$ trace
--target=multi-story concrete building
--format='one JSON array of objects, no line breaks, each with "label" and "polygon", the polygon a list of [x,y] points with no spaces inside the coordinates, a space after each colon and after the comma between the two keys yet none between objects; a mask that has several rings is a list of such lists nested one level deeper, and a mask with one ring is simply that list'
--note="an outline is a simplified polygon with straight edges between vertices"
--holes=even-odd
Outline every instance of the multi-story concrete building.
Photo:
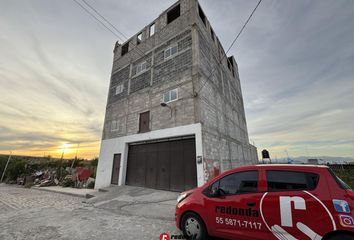
[{"label": "multi-story concrete building", "polygon": [[179,191],[202,185],[210,178],[226,170],[242,165],[254,164],[258,162],[256,148],[249,143],[245,114],[237,63],[233,56],[227,57],[218,39],[197,0],[180,0],[165,11],[156,19],[123,44],[117,43],[114,49],[114,58],[97,173],[96,188],[106,187],[112,184],[124,185],[124,184],[169,190]]}]

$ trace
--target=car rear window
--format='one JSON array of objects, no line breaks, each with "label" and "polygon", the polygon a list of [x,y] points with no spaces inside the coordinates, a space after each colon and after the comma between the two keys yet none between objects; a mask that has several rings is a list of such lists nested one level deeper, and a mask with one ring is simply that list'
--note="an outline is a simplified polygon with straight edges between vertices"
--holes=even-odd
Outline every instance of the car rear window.
[{"label": "car rear window", "polygon": [[328,169],[330,173],[337,183],[342,189],[350,189],[352,188],[348,186],[350,185],[348,185],[341,179],[335,174],[333,170],[329,168],[330,169]]},{"label": "car rear window", "polygon": [[314,173],[295,171],[272,170],[266,171],[268,191],[273,192],[279,191],[304,190],[311,190],[315,189],[318,183],[319,179],[319,175]]}]

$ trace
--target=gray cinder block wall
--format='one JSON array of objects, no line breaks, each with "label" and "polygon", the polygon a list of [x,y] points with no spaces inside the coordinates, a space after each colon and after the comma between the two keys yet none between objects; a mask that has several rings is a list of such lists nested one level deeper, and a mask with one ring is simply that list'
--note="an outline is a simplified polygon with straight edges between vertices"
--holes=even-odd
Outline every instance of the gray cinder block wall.
[{"label": "gray cinder block wall", "polygon": [[[222,171],[238,166],[258,163],[256,148],[249,143],[244,107],[237,63],[233,57],[226,57],[224,50],[219,40],[206,17],[202,20],[200,12],[201,8],[196,0],[180,0],[164,12],[156,19],[124,43],[116,43],[114,50],[114,57],[106,110],[102,140],[116,138],[139,133],[139,114],[146,111],[150,111],[150,131],[198,123],[202,124],[203,165],[205,181]],[[171,109],[161,106],[163,92],[178,88],[178,100],[170,103]],[[180,6],[180,16],[167,25],[167,12],[179,4]],[[178,47],[177,54],[167,59],[164,58],[164,50],[173,45]],[[137,74],[137,66],[146,61],[146,69]],[[150,36],[150,27],[154,23],[156,32]],[[122,56],[122,48],[128,44],[128,52]],[[139,45],[137,37],[141,33],[142,39]],[[121,86],[121,91],[117,92],[117,86]]]}]

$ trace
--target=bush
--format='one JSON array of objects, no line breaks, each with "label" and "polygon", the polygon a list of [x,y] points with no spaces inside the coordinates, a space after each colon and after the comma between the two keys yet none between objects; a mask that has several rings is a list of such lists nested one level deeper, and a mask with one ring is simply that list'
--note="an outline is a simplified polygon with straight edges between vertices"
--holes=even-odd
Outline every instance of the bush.
[{"label": "bush", "polygon": [[354,189],[354,169],[344,169],[342,170],[336,170],[334,171],[336,175],[340,178],[346,183],[353,189]]}]

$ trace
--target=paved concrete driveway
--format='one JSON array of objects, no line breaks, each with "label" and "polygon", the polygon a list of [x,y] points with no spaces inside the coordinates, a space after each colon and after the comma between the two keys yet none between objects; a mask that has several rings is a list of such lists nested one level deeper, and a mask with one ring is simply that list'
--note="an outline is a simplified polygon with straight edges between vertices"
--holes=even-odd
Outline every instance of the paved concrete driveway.
[{"label": "paved concrete driveway", "polygon": [[176,201],[177,194],[173,193],[132,187],[110,188],[108,193],[100,193],[97,197],[88,200],[81,198],[31,189],[26,189],[13,186],[4,185],[0,185],[0,239],[4,240],[23,239],[43,240],[54,239],[75,239],[79,240],[96,239],[159,239],[160,233],[165,232],[172,234],[181,234],[174,226],[174,208]]}]

